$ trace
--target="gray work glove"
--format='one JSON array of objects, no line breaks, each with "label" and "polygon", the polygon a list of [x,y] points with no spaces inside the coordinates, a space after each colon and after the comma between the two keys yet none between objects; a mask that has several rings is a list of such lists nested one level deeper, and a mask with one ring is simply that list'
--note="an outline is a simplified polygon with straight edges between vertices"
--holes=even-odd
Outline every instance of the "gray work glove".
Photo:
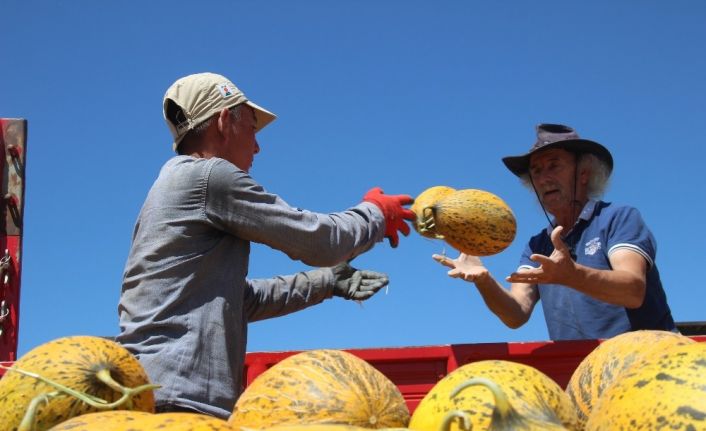
[{"label": "gray work glove", "polygon": [[373,296],[376,292],[389,283],[388,275],[382,273],[366,270],[359,270],[352,267],[345,262],[330,268],[333,272],[334,282],[333,294],[347,299],[358,300],[365,300]]}]

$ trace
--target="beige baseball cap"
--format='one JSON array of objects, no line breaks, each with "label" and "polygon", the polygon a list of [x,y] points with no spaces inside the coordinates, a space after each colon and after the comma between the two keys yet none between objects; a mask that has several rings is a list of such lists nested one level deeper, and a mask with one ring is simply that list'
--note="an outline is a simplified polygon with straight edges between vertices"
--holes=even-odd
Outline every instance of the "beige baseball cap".
[{"label": "beige baseball cap", "polygon": [[260,130],[275,119],[275,115],[247,99],[242,91],[235,86],[231,81],[222,75],[211,73],[199,73],[186,76],[175,81],[166,92],[163,101],[163,116],[174,139],[173,148],[176,151],[178,145],[188,132],[201,123],[225,108],[229,108],[244,103],[253,108],[256,119],[256,132]]}]

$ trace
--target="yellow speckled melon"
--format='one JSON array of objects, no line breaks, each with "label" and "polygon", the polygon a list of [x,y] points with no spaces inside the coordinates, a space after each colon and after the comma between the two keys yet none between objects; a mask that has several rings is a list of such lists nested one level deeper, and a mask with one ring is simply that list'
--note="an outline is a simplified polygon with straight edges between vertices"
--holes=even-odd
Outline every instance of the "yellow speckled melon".
[{"label": "yellow speckled melon", "polygon": [[353,425],[368,428],[405,427],[409,419],[409,412],[404,399],[398,388],[384,375],[365,361],[350,353],[337,350],[322,349],[303,352],[284,359],[257,377],[239,397],[229,421],[234,426],[254,428],[265,428],[278,425],[327,424]]},{"label": "yellow speckled melon", "polygon": [[[495,382],[507,396],[507,400],[516,410],[519,415],[539,416],[549,418],[555,416],[562,425],[571,430],[578,430],[576,415],[568,397],[559,385],[550,378],[535,368],[523,364],[502,360],[484,360],[466,364],[450,373],[438,382],[427,394],[414,411],[408,428],[419,431],[438,431],[444,421],[445,416],[453,411],[461,411],[468,415],[473,430],[485,430],[490,428],[495,403],[493,394],[485,388],[480,386],[469,387],[454,397],[450,396],[462,383],[474,378],[484,378]],[[450,429],[459,430],[458,423],[452,423]]]},{"label": "yellow speckled melon", "polygon": [[159,430],[170,431],[235,431],[225,420],[202,414],[178,412],[153,414],[143,413],[135,416],[134,412],[126,412],[117,414],[121,412],[103,412],[99,413],[92,413],[73,418],[54,427],[50,431],[155,431]]},{"label": "yellow speckled melon", "polygon": [[467,254],[477,256],[487,256],[499,253],[510,245],[515,238],[516,230],[516,221],[513,213],[507,204],[499,197],[486,191],[473,189],[463,189],[449,194],[438,201],[432,206],[433,222],[428,224],[433,225],[436,233],[442,236],[447,243],[456,249]]},{"label": "yellow speckled melon", "polygon": [[[28,410],[32,410],[35,422],[34,431],[42,431],[71,417],[100,410],[75,397],[58,391],[56,387],[24,373],[33,373],[65,387],[96,397],[108,403],[119,401],[124,395],[121,390],[140,387],[148,389],[131,396],[117,408],[150,412],[154,412],[154,397],[145,372],[135,357],[118,343],[100,337],[84,336],[73,336],[54,340],[38,346],[19,358],[0,381],[0,431],[10,431],[18,428]],[[46,402],[39,402],[39,397],[46,397]]]},{"label": "yellow speckled melon", "polygon": [[[365,431],[371,428],[367,428],[349,425],[331,424],[326,425],[322,424],[306,424],[302,425],[283,425],[265,428],[260,431]],[[408,431],[408,428],[385,428],[380,431]],[[234,427],[231,431],[254,431],[250,428]]]},{"label": "yellow speckled melon", "polygon": [[603,342],[584,358],[572,375],[566,389],[568,395],[576,410],[581,427],[584,426],[593,407],[601,397],[605,390],[616,381],[620,380],[622,375],[635,363],[654,355],[661,355],[669,348],[680,345],[691,344],[696,341],[679,334],[667,331],[651,330],[641,330],[626,333],[613,337]]},{"label": "yellow speckled melon", "polygon": [[139,411],[118,410],[116,411],[108,411],[89,413],[74,417],[63,422],[49,429],[49,431],[116,431],[132,425],[140,417],[153,415],[150,413]]},{"label": "yellow speckled melon", "polygon": [[194,413],[175,412],[171,413],[162,413],[140,417],[129,427],[122,428],[115,431],[153,431],[157,430],[174,431],[232,431],[233,429],[226,421],[212,416]]},{"label": "yellow speckled melon", "polygon": [[618,380],[606,390],[593,409],[586,424],[586,431],[607,431],[638,430],[642,431],[671,430],[706,430],[706,343],[694,343],[685,345],[668,347],[663,355],[646,358],[636,363]]},{"label": "yellow speckled melon", "polygon": [[[452,392],[451,397],[455,399],[465,388],[477,385],[487,388],[493,396],[494,404],[491,421],[488,431],[514,431],[518,430],[531,431],[566,431],[560,420],[551,409],[541,409],[520,414],[509,401],[506,392],[492,380],[481,377],[476,377],[461,384]],[[455,419],[462,429],[472,429],[472,418],[468,413],[458,410],[446,414],[441,430],[448,430]]]},{"label": "yellow speckled melon", "polygon": [[430,238],[436,238],[436,230],[433,224],[427,227],[427,223],[433,220],[432,213],[432,206],[437,203],[440,199],[454,192],[456,189],[446,186],[433,186],[425,190],[414,199],[414,203],[410,208],[416,215],[416,219],[413,224],[415,230],[423,236]]}]

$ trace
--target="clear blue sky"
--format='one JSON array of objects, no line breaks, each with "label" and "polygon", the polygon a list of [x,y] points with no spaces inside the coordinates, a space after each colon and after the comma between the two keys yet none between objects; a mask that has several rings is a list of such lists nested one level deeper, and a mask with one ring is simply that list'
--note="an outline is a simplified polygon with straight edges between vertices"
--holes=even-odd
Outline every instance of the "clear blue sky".
[{"label": "clear blue sky", "polygon": [[[518,218],[518,237],[507,250],[484,261],[498,279],[515,269],[525,241],[547,223],[532,196],[502,165],[500,157],[524,153],[534,141],[534,126],[541,122],[562,122],[574,126],[582,136],[599,141],[613,152],[616,168],[605,200],[637,206],[658,240],[657,261],[676,321],[706,320],[706,294],[698,275],[706,262],[701,228],[706,198],[703,181],[706,129],[706,4],[702,1],[421,1],[128,1],[122,2],[6,0],[0,10],[0,117],[26,117],[29,128],[19,354],[49,340],[70,334],[116,335],[121,277],[136,216],[161,165],[172,155],[170,137],[161,116],[162,95],[174,79],[193,72],[211,71],[227,75],[257,103],[278,114],[278,120],[258,135],[262,150],[251,173],[261,184],[293,205],[321,212],[339,211],[357,203],[369,188],[380,185],[387,193],[417,194],[431,185],[486,189],[506,199]],[[411,234],[394,250],[383,242],[353,264],[390,274],[389,289],[361,305],[336,298],[294,315],[250,325],[249,351],[425,345],[548,339],[540,306],[526,326],[511,331],[488,311],[473,285],[452,279],[430,257],[437,252],[455,253],[442,243]],[[250,276],[265,277],[304,270],[308,267],[262,245],[252,245]]]}]

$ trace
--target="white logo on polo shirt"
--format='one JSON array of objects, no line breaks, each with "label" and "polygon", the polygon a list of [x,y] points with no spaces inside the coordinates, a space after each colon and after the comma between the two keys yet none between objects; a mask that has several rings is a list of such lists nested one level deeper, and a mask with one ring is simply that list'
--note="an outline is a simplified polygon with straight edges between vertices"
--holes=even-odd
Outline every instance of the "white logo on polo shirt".
[{"label": "white logo on polo shirt", "polygon": [[594,255],[597,251],[601,249],[601,245],[599,237],[597,237],[592,239],[585,244],[585,255]]}]

